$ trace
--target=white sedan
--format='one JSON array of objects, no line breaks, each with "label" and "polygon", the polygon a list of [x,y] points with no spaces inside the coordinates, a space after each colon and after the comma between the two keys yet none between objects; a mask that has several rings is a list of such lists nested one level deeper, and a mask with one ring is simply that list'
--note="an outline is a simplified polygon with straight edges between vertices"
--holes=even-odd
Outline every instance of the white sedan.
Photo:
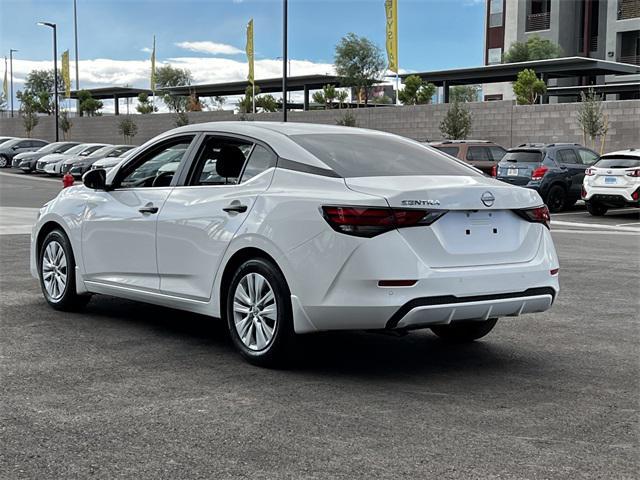
[{"label": "white sedan", "polygon": [[[559,292],[558,261],[549,230],[549,213],[536,191],[511,186],[486,176],[464,163],[414,141],[391,134],[348,127],[262,122],[222,122],[184,126],[154,138],[108,173],[98,168],[85,173],[82,185],[65,189],[42,209],[32,234],[31,271],[40,281],[44,297],[53,308],[65,310],[84,306],[92,294],[106,294],[162,305],[225,319],[234,344],[244,357],[257,364],[270,365],[283,361],[296,335],[328,330],[371,329],[394,331],[428,328],[447,341],[471,341],[486,335],[501,317],[548,310]],[[162,169],[164,164],[175,163],[179,151],[177,168]]]}]

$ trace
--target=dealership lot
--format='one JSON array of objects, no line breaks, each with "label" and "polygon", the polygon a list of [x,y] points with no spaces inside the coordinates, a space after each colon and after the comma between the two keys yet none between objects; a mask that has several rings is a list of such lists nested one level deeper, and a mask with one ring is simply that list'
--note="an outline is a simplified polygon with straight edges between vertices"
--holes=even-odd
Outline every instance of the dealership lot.
[{"label": "dealership lot", "polygon": [[561,295],[550,312],[500,322],[489,336],[473,345],[452,347],[442,343],[426,330],[399,337],[357,332],[304,337],[294,368],[284,371],[263,370],[246,364],[233,350],[221,324],[199,316],[107,297],[95,297],[83,313],[60,313],[48,308],[28,270],[29,229],[39,206],[58,192],[61,181],[5,172],[0,173],[0,280],[2,324],[0,335],[3,387],[1,472],[8,478],[114,478],[120,476],[218,478],[383,478],[440,476],[447,478],[633,478],[638,470],[639,311],[640,217],[637,210],[613,210],[603,218],[590,217],[581,206],[553,216],[553,234],[561,263]]}]

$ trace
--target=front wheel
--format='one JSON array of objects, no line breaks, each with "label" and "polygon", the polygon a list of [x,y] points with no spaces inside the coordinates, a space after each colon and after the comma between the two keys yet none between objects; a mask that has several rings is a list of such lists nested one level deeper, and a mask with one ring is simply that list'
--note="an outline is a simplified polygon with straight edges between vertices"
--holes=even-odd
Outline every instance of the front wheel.
[{"label": "front wheel", "polygon": [[474,341],[485,336],[493,329],[499,319],[495,318],[482,321],[471,321],[457,322],[446,325],[440,325],[431,327],[432,332],[445,341],[455,343],[465,343]]},{"label": "front wheel", "polygon": [[10,166],[9,160],[4,156],[0,156],[0,168],[6,168],[9,164]]},{"label": "front wheel", "polygon": [[264,259],[252,259],[243,263],[235,273],[228,288],[226,302],[226,315],[227,325],[234,345],[246,360],[254,364],[268,367],[281,365],[289,351],[294,337],[290,294],[285,278],[276,266]]},{"label": "front wheel", "polygon": [[40,247],[39,256],[39,274],[41,287],[46,300],[54,309],[65,311],[73,311],[85,306],[90,299],[90,295],[78,295],[75,286],[75,261],[70,243],[65,233],[57,229],[48,233]]},{"label": "front wheel", "polygon": [[604,216],[608,210],[609,209],[605,206],[599,203],[591,201],[586,201],[585,204],[588,212],[593,216]]}]

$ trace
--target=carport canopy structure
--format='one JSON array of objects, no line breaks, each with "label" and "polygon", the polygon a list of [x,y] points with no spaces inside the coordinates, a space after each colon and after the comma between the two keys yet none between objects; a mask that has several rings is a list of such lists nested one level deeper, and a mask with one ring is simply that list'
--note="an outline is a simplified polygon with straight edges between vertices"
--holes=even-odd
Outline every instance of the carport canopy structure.
[{"label": "carport canopy structure", "polygon": [[[152,95],[152,91],[148,89],[135,88],[129,87],[99,87],[101,88],[85,89],[80,90],[89,92],[94,99],[102,100],[113,99],[114,101],[115,115],[119,115],[119,98],[137,98],[140,93],[145,93],[148,95]],[[72,90],[69,97],[73,99],[78,99],[78,90]]]},{"label": "carport canopy structure", "polygon": [[[251,84],[247,81],[233,81],[233,82],[193,85],[174,87],[158,88],[157,92],[164,93],[169,93],[175,95],[195,95],[199,97],[212,97],[221,96],[244,95],[246,90]],[[309,110],[309,91],[320,89],[326,85],[331,85],[335,87],[349,87],[341,82],[340,77],[332,75],[313,74],[315,75],[292,76],[287,78],[287,91],[304,91],[303,110]],[[261,79],[255,79],[255,85],[260,88],[260,93],[271,93],[282,92],[282,77],[277,78]]]},{"label": "carport canopy structure", "polygon": [[591,77],[603,75],[627,75],[640,74],[640,66],[616,62],[583,57],[567,57],[552,59],[482,66],[447,70],[419,72],[400,75],[403,80],[410,75],[416,75],[424,80],[432,83],[439,87],[443,87],[445,104],[449,102],[449,87],[456,85],[465,85],[510,82],[516,81],[518,73],[525,69],[531,69],[546,82],[550,79],[578,77]]}]

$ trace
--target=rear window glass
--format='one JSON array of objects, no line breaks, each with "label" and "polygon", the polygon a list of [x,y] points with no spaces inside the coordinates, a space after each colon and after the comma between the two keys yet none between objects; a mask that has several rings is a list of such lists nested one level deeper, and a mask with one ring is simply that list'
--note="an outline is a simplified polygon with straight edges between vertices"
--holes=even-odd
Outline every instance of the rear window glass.
[{"label": "rear window glass", "polygon": [[600,159],[595,165],[595,167],[602,168],[627,168],[640,167],[640,158],[627,157],[623,156],[619,156],[617,157],[609,157]]},{"label": "rear window glass", "polygon": [[436,149],[452,156],[457,157],[459,151],[459,147],[453,147],[447,146],[449,147],[439,146],[435,146]]},{"label": "rear window glass", "polygon": [[439,152],[409,140],[392,136],[356,133],[357,134],[313,134],[293,135],[289,137],[326,164],[343,178],[356,177],[430,175],[481,176],[476,170]]},{"label": "rear window glass", "polygon": [[502,159],[504,161],[524,163],[540,163],[542,160],[542,152],[538,151],[522,150],[520,151],[508,151]]}]

